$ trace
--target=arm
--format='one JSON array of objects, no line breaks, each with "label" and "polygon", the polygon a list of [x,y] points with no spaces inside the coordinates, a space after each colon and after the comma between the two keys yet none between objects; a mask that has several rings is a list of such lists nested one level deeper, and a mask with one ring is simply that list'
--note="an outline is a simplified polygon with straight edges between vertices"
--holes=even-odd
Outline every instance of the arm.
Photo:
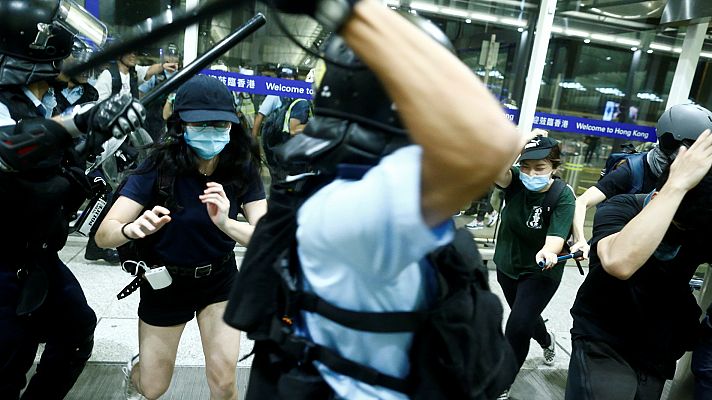
[{"label": "arm", "polygon": [[167,121],[169,119],[173,112],[173,101],[171,101],[171,97],[169,96],[165,103],[162,111],[162,115],[163,119]]},{"label": "arm", "polygon": [[227,197],[222,186],[215,182],[208,182],[204,194],[199,196],[202,203],[206,204],[209,216],[215,225],[222,231],[231,238],[242,245],[247,246],[254,231],[254,227],[259,220],[266,212],[266,200],[262,199],[244,204],[245,216],[249,222],[242,222],[229,218],[230,201]]},{"label": "arm", "polygon": [[571,253],[581,250],[584,252],[583,258],[588,258],[589,246],[584,234],[584,224],[587,210],[592,207],[606,200],[606,196],[596,187],[592,186],[576,199],[575,209],[572,227],[574,243],[571,248]]},{"label": "arm", "polygon": [[598,242],[597,250],[602,266],[607,273],[623,281],[629,278],[648,260],[662,240],[685,194],[700,182],[712,165],[712,135],[706,130],[689,149],[681,147],[678,155],[670,168],[670,174],[668,180],[662,188],[642,211],[635,217],[619,232],[603,238]]},{"label": "arm", "polygon": [[150,78],[163,72],[164,71],[173,72],[177,70],[178,66],[176,63],[158,63],[150,66],[146,72],[145,76],[142,79],[145,81],[149,80]]},{"label": "arm", "polygon": [[306,123],[302,123],[300,119],[296,118],[290,118],[289,123],[290,135],[293,136],[302,132],[306,126]]},{"label": "arm", "polygon": [[[139,215],[144,206],[133,200],[121,195],[116,201],[105,217],[95,235],[95,239],[98,246],[104,248],[114,248],[123,245],[130,240],[123,234],[125,233],[130,239],[138,239],[154,233],[160,229],[171,220],[169,215],[170,211],[160,206],[156,206],[151,210],[146,210],[143,214]],[[121,231],[125,224],[124,233]]]},{"label": "arm", "polygon": [[[403,121],[413,140],[423,148],[421,179],[421,211],[428,225],[435,226],[448,218],[463,204],[485,192],[497,176],[509,165],[523,145],[521,137],[506,118],[499,104],[470,70],[452,54],[406,20],[375,0],[362,0],[354,6],[353,13],[341,32],[351,47],[381,80],[390,97],[394,99]],[[430,97],[442,100],[434,103],[427,101]],[[472,110],[480,110],[474,119]],[[431,118],[434,114],[444,118]]]},{"label": "arm", "polygon": [[258,112],[255,117],[254,124],[252,128],[252,136],[255,140],[256,139],[260,131],[261,125],[263,121],[264,117],[264,115]]}]

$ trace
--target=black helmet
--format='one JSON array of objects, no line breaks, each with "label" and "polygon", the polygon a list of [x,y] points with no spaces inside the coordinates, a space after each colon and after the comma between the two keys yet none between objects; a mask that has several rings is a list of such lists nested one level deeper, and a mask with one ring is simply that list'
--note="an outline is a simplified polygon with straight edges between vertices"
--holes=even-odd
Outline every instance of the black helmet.
[{"label": "black helmet", "polygon": [[106,36],[106,26],[99,21],[72,0],[0,0],[0,85],[26,84],[56,77],[59,73],[60,62],[72,52],[74,35],[78,35],[86,40],[91,40],[97,46],[102,46]]},{"label": "black helmet", "polygon": [[[402,125],[394,105],[375,74],[362,63],[340,36],[332,35],[325,43],[325,58],[362,68],[345,68],[329,63],[321,81],[317,78],[314,103],[314,113],[316,117],[309,122],[302,134],[296,136],[276,150],[277,158],[293,166],[308,164],[318,167],[324,173],[334,172],[336,165],[341,163],[375,165],[384,156],[410,143],[410,139]],[[448,38],[429,20],[408,13],[402,15],[450,50],[454,49]]]},{"label": "black helmet", "polygon": [[665,154],[669,156],[675,153],[678,148],[684,143],[687,147],[698,138],[701,133],[708,129],[712,130],[712,112],[703,107],[693,103],[674,105],[665,111],[658,120],[657,127],[657,134],[660,148]]},{"label": "black helmet", "polygon": [[277,68],[277,76],[280,78],[296,78],[298,71],[299,70],[295,67],[287,64],[280,64]]}]

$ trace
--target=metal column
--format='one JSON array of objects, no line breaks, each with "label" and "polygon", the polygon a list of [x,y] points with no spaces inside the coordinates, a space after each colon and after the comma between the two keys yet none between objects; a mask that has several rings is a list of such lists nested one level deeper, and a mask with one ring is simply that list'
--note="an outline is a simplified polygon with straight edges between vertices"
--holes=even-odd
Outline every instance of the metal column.
[{"label": "metal column", "polygon": [[519,128],[522,133],[527,133],[531,131],[540,90],[547,52],[550,40],[552,27],[557,4],[557,0],[542,0],[541,2],[530,63],[526,80],[526,84],[520,112],[519,123]]},{"label": "metal column", "polygon": [[699,59],[709,22],[693,25],[688,25],[682,49],[675,72],[666,107],[666,110],[674,105],[688,102],[691,87],[695,72]]},{"label": "metal column", "polygon": [[[184,54],[183,65],[187,65],[197,58],[198,46],[198,24],[194,24],[185,28],[184,37],[184,43],[183,50]],[[196,8],[199,4],[199,0],[186,0],[186,11]]]}]

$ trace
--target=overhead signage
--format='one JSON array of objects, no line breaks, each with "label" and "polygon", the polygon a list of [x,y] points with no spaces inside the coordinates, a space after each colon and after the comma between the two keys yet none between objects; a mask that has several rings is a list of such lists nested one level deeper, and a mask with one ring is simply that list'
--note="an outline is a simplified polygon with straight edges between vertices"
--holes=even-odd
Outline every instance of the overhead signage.
[{"label": "overhead signage", "polygon": [[204,70],[200,72],[205,75],[211,76],[223,82],[230,90],[240,92],[263,95],[273,95],[292,98],[301,98],[311,100],[313,96],[313,89],[311,83],[298,80],[292,80],[263,76],[257,76],[217,70]]},{"label": "overhead signage", "polygon": [[[536,112],[533,123],[533,127],[548,130],[552,130],[613,138],[618,139],[649,142],[657,142],[656,130],[655,127],[645,126],[635,124],[623,123],[555,114]],[[516,123],[519,118],[519,110],[505,109],[505,112],[510,120]]]}]

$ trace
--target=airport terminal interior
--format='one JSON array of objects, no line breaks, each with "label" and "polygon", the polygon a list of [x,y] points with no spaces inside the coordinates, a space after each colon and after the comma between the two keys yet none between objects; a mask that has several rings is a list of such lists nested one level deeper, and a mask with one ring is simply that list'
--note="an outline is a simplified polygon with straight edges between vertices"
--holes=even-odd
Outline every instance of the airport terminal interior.
[{"label": "airport terminal interior", "polygon": [[[562,162],[557,174],[579,195],[597,182],[610,154],[627,149],[640,152],[648,150],[656,143],[655,125],[668,106],[691,101],[712,110],[712,2],[705,0],[383,0],[392,9],[425,17],[439,27],[454,45],[457,57],[479,77],[513,122],[526,130],[540,127],[560,142]],[[209,50],[259,12],[268,22],[205,68],[228,75],[243,122],[250,128],[265,97],[243,82],[251,77],[276,77],[284,65],[294,68],[297,81],[309,80],[320,65],[317,52],[332,33],[311,18],[276,13],[264,2],[234,0],[234,6],[158,41],[144,41],[136,50],[139,66],[165,62],[169,55],[177,55],[183,68]],[[59,255],[78,279],[98,318],[93,355],[67,400],[124,399],[122,366],[138,351],[137,322],[138,293],[117,301],[116,294],[132,279],[117,263],[84,259],[87,237],[75,231]],[[556,336],[557,355],[553,365],[544,366],[542,352],[533,340],[528,357],[509,394],[513,400],[563,400],[570,354],[572,317],[569,312],[583,278],[572,261],[567,262],[561,286],[542,315]],[[117,42],[142,34],[140,28],[175,18],[210,3],[205,0],[76,0],[107,25],[110,41]],[[188,325],[180,343],[172,384],[162,399],[209,399],[198,327],[194,319]],[[469,228],[490,270],[490,287],[504,301],[505,321],[509,311],[495,276],[492,255],[498,232],[501,201],[493,201],[497,191],[463,206],[454,219],[457,225]],[[243,332],[237,374],[239,398],[243,399],[250,371],[252,343]],[[679,382],[667,381],[663,399],[687,399],[689,395],[689,367],[681,366]],[[585,229],[589,238],[595,207],[588,210]],[[239,264],[247,250],[239,245],[234,249]],[[706,299],[704,286],[694,292],[702,305]],[[89,82],[97,78],[105,66],[90,71]],[[265,168],[261,176],[269,193],[270,177]],[[701,280],[708,271],[704,265],[695,274]],[[689,363],[689,355],[679,363]],[[287,30],[279,27],[278,18]]]}]

